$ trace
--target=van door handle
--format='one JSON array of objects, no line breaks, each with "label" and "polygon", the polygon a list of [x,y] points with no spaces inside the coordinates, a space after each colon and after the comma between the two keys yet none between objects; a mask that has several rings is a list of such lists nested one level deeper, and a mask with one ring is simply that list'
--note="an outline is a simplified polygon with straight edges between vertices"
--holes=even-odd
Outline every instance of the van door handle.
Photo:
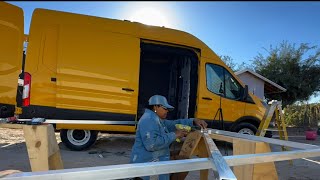
[{"label": "van door handle", "polygon": [[122,88],[122,90],[127,91],[133,92],[135,90],[128,88]]},{"label": "van door handle", "polygon": [[55,77],[51,77],[51,81],[54,82],[56,82],[56,78]]},{"label": "van door handle", "polygon": [[212,100],[212,98],[208,97],[202,97],[202,99],[207,100]]}]

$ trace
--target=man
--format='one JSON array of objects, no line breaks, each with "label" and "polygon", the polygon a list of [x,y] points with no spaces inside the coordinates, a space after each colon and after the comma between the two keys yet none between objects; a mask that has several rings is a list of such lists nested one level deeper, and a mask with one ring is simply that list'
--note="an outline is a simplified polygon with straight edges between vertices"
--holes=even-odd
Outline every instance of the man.
[{"label": "man", "polygon": [[[159,161],[169,161],[170,157],[170,151],[169,147],[171,143],[175,141],[177,138],[181,138],[187,135],[187,131],[176,129],[175,124],[182,124],[190,126],[196,125],[206,129],[207,125],[205,121],[194,118],[188,119],[166,120],[167,112],[174,109],[174,107],[168,104],[167,99],[163,96],[159,95],[155,95],[149,98],[149,105],[140,119],[137,127],[135,143],[134,143],[130,160],[130,163],[156,162]],[[159,180],[169,180],[169,174],[163,174],[159,176]],[[141,177],[146,180],[151,179],[148,177]]]}]

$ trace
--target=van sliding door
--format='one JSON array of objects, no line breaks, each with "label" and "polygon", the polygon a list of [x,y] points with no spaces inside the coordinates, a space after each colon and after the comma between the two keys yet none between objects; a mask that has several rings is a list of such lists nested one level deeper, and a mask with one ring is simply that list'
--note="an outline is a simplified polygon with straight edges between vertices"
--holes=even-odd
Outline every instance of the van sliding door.
[{"label": "van sliding door", "polygon": [[57,67],[57,109],[72,109],[72,119],[90,119],[114,121],[129,121],[134,124],[137,107],[138,84],[140,49],[140,39],[126,35],[106,31],[90,27],[80,28],[65,25],[60,29],[59,56]]}]

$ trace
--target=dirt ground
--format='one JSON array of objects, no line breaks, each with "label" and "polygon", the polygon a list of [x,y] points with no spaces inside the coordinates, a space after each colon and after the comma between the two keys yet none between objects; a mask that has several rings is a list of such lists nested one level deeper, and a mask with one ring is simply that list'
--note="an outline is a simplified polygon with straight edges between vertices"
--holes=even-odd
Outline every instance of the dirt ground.
[{"label": "dirt ground", "polygon": [[[88,167],[124,164],[128,164],[131,151],[131,148],[134,142],[134,135],[124,134],[114,134],[100,133],[97,141],[93,147],[85,151],[78,152],[67,149],[60,140],[59,133],[56,133],[57,141],[59,145],[65,169],[71,168]],[[26,172],[31,171],[30,167],[22,130],[0,128],[0,171],[10,169],[14,169]],[[315,180],[320,179],[320,157],[308,158],[310,160],[305,160],[301,159],[293,161],[293,166],[290,166],[289,161],[276,162],[276,166],[278,173],[279,179],[284,180],[295,180],[310,179]],[[307,141],[304,136],[296,136],[296,135],[291,137],[289,132],[289,140],[304,143],[312,144],[320,146],[320,139],[319,135],[316,141]],[[196,171],[188,173],[187,180],[195,179],[199,179],[199,171]],[[224,143],[216,142],[222,154],[226,153]],[[281,151],[281,146],[271,145],[272,151]],[[232,150],[228,148],[228,155],[232,155]],[[209,175],[213,180],[213,173],[210,171]],[[175,145],[171,148],[179,148],[179,145]]]}]

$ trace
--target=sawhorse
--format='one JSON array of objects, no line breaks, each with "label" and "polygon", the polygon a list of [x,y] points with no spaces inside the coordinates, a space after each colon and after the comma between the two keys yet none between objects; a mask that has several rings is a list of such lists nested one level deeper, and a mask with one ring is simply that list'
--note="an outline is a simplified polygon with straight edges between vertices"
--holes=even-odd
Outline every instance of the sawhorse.
[{"label": "sawhorse", "polygon": [[31,168],[32,172],[39,171],[46,171],[50,170],[63,169],[63,163],[61,157],[59,147],[55,135],[53,126],[51,124],[37,125],[14,124],[4,123],[0,123],[0,128],[23,129],[27,149]]}]

